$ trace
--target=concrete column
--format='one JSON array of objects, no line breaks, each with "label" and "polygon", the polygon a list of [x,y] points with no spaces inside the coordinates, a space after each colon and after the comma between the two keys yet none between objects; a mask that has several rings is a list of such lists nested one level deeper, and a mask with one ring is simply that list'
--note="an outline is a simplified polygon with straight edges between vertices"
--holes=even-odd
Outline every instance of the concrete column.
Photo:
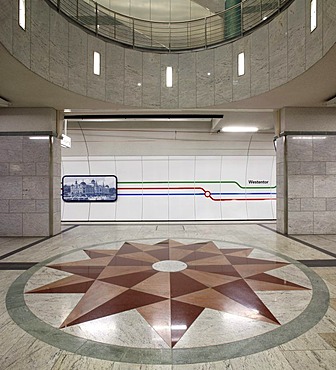
[{"label": "concrete column", "polygon": [[281,111],[281,137],[277,139],[277,231],[287,234],[336,234],[336,228],[336,108],[286,108]]},{"label": "concrete column", "polygon": [[44,108],[2,108],[0,112],[0,236],[49,236],[57,234],[61,229],[60,209],[61,175],[61,154],[60,141],[57,137],[57,113],[54,109]]}]

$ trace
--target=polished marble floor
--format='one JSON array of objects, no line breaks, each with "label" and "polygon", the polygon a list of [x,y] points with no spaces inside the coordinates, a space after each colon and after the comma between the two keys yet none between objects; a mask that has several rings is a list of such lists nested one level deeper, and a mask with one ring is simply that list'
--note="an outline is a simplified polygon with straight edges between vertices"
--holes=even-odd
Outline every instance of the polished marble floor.
[{"label": "polished marble floor", "polygon": [[0,238],[1,309],[0,314],[0,369],[200,369],[302,369],[336,369],[336,237],[332,235],[286,237],[276,233],[273,224],[246,224],[204,223],[200,224],[154,224],[64,225],[61,234],[51,238]]}]

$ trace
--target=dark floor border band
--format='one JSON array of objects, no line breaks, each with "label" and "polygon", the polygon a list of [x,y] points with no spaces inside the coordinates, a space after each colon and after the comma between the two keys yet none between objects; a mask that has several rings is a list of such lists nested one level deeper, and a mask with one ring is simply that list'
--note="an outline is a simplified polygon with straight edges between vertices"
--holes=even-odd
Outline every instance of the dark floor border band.
[{"label": "dark floor border band", "polygon": [[74,225],[64,230],[59,233],[52,236],[45,237],[36,241],[31,243],[12,251],[0,256],[0,260],[2,260],[6,258],[14,255],[18,253],[28,249],[47,240],[48,240],[57,236],[73,229],[80,226],[81,225]]},{"label": "dark floor border band", "polygon": [[282,236],[300,243],[311,248],[321,252],[334,258],[336,258],[336,254],[317,246],[311,243],[307,242],[295,237],[288,235],[283,234],[277,231],[262,224],[257,224],[260,226],[268,230],[278,234]]},{"label": "dark floor border band", "polygon": [[0,262],[0,270],[27,270],[32,267],[36,265],[39,262]]},{"label": "dark floor border band", "polygon": [[299,260],[299,262],[309,267],[336,267],[336,260],[332,259],[319,259],[317,260]]}]

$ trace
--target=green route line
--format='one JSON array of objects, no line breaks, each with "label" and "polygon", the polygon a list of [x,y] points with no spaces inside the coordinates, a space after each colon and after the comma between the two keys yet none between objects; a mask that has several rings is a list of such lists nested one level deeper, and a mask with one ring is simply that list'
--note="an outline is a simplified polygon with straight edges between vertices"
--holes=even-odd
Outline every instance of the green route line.
[{"label": "green route line", "polygon": [[239,188],[244,189],[274,189],[277,187],[275,186],[248,186],[244,187],[239,184],[238,182],[234,181],[146,181],[142,182],[140,181],[120,182],[118,180],[118,185],[122,184],[126,185],[135,184],[203,184],[234,184],[238,186]]}]

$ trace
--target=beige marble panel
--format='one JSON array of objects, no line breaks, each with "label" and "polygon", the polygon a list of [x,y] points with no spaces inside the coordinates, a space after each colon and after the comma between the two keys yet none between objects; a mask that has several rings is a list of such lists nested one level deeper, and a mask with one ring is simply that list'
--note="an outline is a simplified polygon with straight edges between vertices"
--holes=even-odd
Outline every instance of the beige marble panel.
[{"label": "beige marble panel", "polygon": [[[313,176],[309,175],[291,175],[288,179],[288,197],[291,198],[312,198],[313,196]],[[316,194],[314,191],[314,196],[316,196]],[[324,196],[319,196],[322,197]]]},{"label": "beige marble panel", "polygon": [[286,33],[288,32],[288,25],[287,12],[284,12],[276,17],[269,25],[269,32],[270,64],[270,88],[272,89],[277,87],[287,82],[288,49]]},{"label": "beige marble panel", "polygon": [[301,201],[301,210],[304,211],[326,211],[326,199],[324,198],[302,198]]},{"label": "beige marble panel", "polygon": [[313,141],[313,160],[316,161],[336,161],[336,153],[335,149],[336,143],[336,136],[334,135],[332,136],[327,136],[323,139]]},{"label": "beige marble panel", "polygon": [[[287,158],[288,162],[296,162],[309,161],[309,162],[313,160],[313,139],[296,139],[294,135],[294,137],[289,136],[287,139]],[[316,160],[315,157],[314,160]]]},{"label": "beige marble panel", "polygon": [[324,212],[315,212],[314,215],[314,232],[317,234],[336,234],[336,211],[326,211]]},{"label": "beige marble panel", "polygon": [[306,51],[305,46],[305,15],[306,15],[304,10],[306,1],[304,0],[296,0],[291,6],[288,12],[288,31],[287,35],[288,39],[288,68],[287,66],[288,81],[296,77],[301,74],[305,71],[305,55]]},{"label": "beige marble panel", "polygon": [[331,47],[335,45],[336,39],[335,35],[336,21],[335,23],[336,15],[336,2],[334,1],[324,1],[323,8],[323,39],[322,37],[323,43],[323,54],[326,54]]},{"label": "beige marble panel", "polygon": [[49,213],[23,213],[23,235],[28,236],[49,236]]},{"label": "beige marble panel", "polygon": [[161,101],[160,97],[161,89],[160,70],[161,72],[160,59],[160,55],[152,53],[143,53],[143,74],[145,77],[143,80],[143,84],[142,95],[143,105],[149,108],[159,108]]},{"label": "beige marble panel", "polygon": [[336,197],[336,175],[315,175],[314,178],[314,197],[321,197],[332,198]]},{"label": "beige marble panel", "polygon": [[269,44],[268,40],[269,36],[269,27],[262,27],[251,34],[251,96],[257,95],[265,92],[270,89],[269,62]]},{"label": "beige marble panel", "polygon": [[192,108],[196,106],[197,95],[196,94],[196,53],[184,53],[179,55],[179,106],[185,108]]},{"label": "beige marble panel", "polygon": [[0,178],[0,188],[1,190],[0,195],[0,199],[22,199],[22,195],[23,185],[22,177],[18,176],[3,176],[1,177]]},{"label": "beige marble panel", "polygon": [[202,51],[196,53],[196,91],[197,107],[201,107],[212,106],[215,104],[215,95],[214,83],[215,79],[214,68],[214,49],[210,50]]},{"label": "beige marble panel", "polygon": [[35,212],[36,208],[35,207],[35,200],[10,200],[9,203],[10,212],[13,213],[30,213]]},{"label": "beige marble panel", "polygon": [[0,163],[0,176],[6,176],[10,174],[9,171],[9,163]]},{"label": "beige marble panel", "polygon": [[125,72],[124,97],[124,104],[136,107],[142,106],[143,74],[143,57],[142,53],[137,51],[125,49],[125,62],[124,66]]},{"label": "beige marble panel", "polygon": [[22,179],[22,198],[25,199],[49,199],[49,177],[45,177],[39,176],[41,177],[29,176],[24,176]]},{"label": "beige marble panel", "polygon": [[69,23],[66,19],[56,12],[52,11],[50,14],[50,81],[58,85],[67,89],[69,85]]},{"label": "beige marble panel", "polygon": [[106,46],[106,99],[113,102],[122,104],[124,101],[124,92],[125,74],[125,70],[124,66],[125,62],[125,49],[119,46],[115,45],[111,43],[107,43]]},{"label": "beige marble panel", "polygon": [[50,27],[49,14],[51,10],[49,5],[46,2],[33,0],[31,3],[31,37],[30,41],[31,49],[31,70],[47,80],[50,78],[49,62],[50,58]]},{"label": "beige marble panel", "polygon": [[313,230],[314,222],[314,213],[312,212],[288,212],[288,233],[291,234],[310,234],[314,233],[314,228]]},{"label": "beige marble panel", "polygon": [[69,24],[69,50],[72,52],[69,52],[69,88],[70,90],[83,95],[86,95],[87,91],[87,87],[88,53],[88,35],[79,28],[73,24]]},{"label": "beige marble panel", "polygon": [[13,40],[13,3],[9,1],[7,1],[1,5],[0,26],[0,41],[5,48],[11,53],[12,53]]},{"label": "beige marble panel", "polygon": [[326,173],[327,175],[332,174],[336,174],[336,162],[326,162]]},{"label": "beige marble panel", "polygon": [[233,94],[232,87],[232,77],[233,65],[232,67],[233,59],[233,50],[232,43],[224,45],[215,49],[215,105],[221,104],[225,102],[231,102]]},{"label": "beige marble panel", "polygon": [[0,213],[0,235],[3,236],[21,236],[22,234],[22,214],[14,214]]}]

